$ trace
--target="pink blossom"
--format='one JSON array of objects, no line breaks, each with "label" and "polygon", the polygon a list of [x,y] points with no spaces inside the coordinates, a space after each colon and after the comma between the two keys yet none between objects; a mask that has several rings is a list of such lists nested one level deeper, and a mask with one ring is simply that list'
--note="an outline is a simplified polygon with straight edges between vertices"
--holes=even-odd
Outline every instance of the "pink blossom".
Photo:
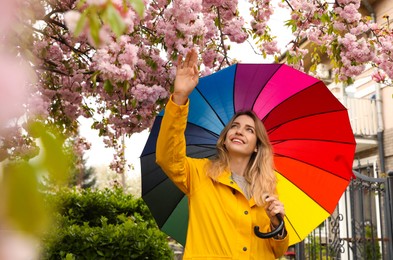
[{"label": "pink blossom", "polygon": [[[112,79],[110,80],[121,82],[129,80],[134,77],[134,67],[137,62],[137,57],[138,47],[133,44],[130,44],[130,38],[125,36],[126,37],[120,37],[117,42],[113,42],[97,51],[93,58],[93,67],[100,71],[103,79]],[[121,51],[122,53],[119,55],[116,54]]]},{"label": "pink blossom", "polygon": [[333,28],[339,31],[345,31],[346,29],[346,24],[344,22],[338,21],[334,21],[333,24]]},{"label": "pink blossom", "polygon": [[264,35],[266,31],[267,25],[267,21],[262,20],[262,21],[257,22],[254,20],[251,21],[251,26],[257,35]]},{"label": "pink blossom", "polygon": [[49,46],[48,52],[48,58],[52,60],[59,61],[57,60],[62,60],[64,56],[62,49],[56,44],[52,44],[54,45]]},{"label": "pink blossom", "polygon": [[350,29],[350,33],[354,35],[360,35],[367,31],[370,27],[370,26],[364,23],[359,23],[358,25]]},{"label": "pink blossom", "polygon": [[49,110],[50,102],[51,100],[45,96],[35,93],[35,94],[31,96],[28,100],[28,107],[29,113],[33,115],[37,115],[41,117],[45,117],[49,116]]},{"label": "pink blossom", "polygon": [[202,71],[201,76],[204,76],[202,77],[210,75],[214,72],[209,68],[209,67],[207,67]]},{"label": "pink blossom", "polygon": [[275,54],[279,52],[279,48],[277,47],[277,43],[276,41],[272,41],[270,42],[266,42],[262,43],[263,50],[267,53],[265,54],[271,55]]},{"label": "pink blossom", "polygon": [[338,13],[341,17],[343,19],[347,20],[349,23],[357,21],[361,18],[361,15],[358,10],[359,6],[352,4],[348,4],[347,6],[346,4],[342,11],[339,11]]},{"label": "pink blossom", "polygon": [[[105,45],[111,42],[112,40],[113,34],[112,29],[109,27],[110,26],[105,24],[100,28],[99,33],[99,38],[101,45]],[[93,46],[95,45],[94,41],[91,37],[91,34],[88,34],[89,40],[89,41]]]},{"label": "pink blossom", "polygon": [[361,7],[360,6],[360,1],[362,0],[337,0],[337,3],[340,5],[344,5],[344,6],[352,4],[358,7],[357,8]]},{"label": "pink blossom", "polygon": [[216,51],[213,49],[208,49],[202,53],[202,59],[204,64],[208,67],[212,67],[215,59],[216,57]]},{"label": "pink blossom", "polygon": [[206,30],[204,38],[208,40],[213,38],[213,36],[217,34],[218,31],[216,26],[215,25],[214,20],[216,16],[214,14],[210,13],[211,14],[206,14],[204,21],[205,21],[205,26]]},{"label": "pink blossom", "polygon": [[163,8],[168,5],[168,1],[166,0],[159,0],[155,1],[157,2],[157,7],[159,8]]},{"label": "pink blossom", "polygon": [[204,0],[203,3],[203,5],[207,8],[211,8],[213,6],[222,6],[224,4],[225,0]]},{"label": "pink blossom", "polygon": [[166,98],[168,96],[168,92],[163,88],[160,86],[154,85],[151,87],[146,86],[141,84],[139,84],[132,89],[131,92],[134,96],[135,99],[142,103],[146,102],[154,104],[157,100]]},{"label": "pink blossom", "polygon": [[383,71],[379,70],[378,70],[374,72],[373,71],[372,78],[375,82],[380,83],[384,81],[385,81],[385,80],[387,76]]},{"label": "pink blossom", "polygon": [[230,21],[228,23],[223,29],[223,33],[228,35],[229,39],[234,42],[238,43],[242,43],[246,40],[248,36],[247,33],[242,30],[242,28],[244,24],[244,20],[239,18],[235,19],[233,19]]},{"label": "pink blossom", "polygon": [[310,28],[307,32],[308,39],[313,42],[320,45],[323,44],[323,43],[320,37],[321,37],[322,32],[318,28],[312,27],[314,28]]}]

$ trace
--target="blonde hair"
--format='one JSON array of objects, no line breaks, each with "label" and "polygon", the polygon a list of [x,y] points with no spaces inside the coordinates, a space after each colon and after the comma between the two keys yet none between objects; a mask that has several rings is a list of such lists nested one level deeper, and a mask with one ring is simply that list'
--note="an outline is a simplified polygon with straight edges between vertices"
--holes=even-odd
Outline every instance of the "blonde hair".
[{"label": "blonde hair", "polygon": [[224,144],[228,130],[229,130],[235,119],[241,115],[246,115],[252,118],[255,124],[256,135],[257,139],[257,151],[252,154],[246,169],[244,177],[249,184],[249,191],[258,206],[264,205],[264,200],[266,195],[272,195],[277,194],[276,187],[277,179],[274,171],[273,150],[272,146],[269,140],[267,132],[262,122],[253,111],[243,111],[236,113],[222,131],[219,137],[216,145],[217,153],[216,157],[212,159],[210,164],[208,165],[207,174],[209,176],[215,181],[224,171],[229,169],[229,158],[227,150]]}]

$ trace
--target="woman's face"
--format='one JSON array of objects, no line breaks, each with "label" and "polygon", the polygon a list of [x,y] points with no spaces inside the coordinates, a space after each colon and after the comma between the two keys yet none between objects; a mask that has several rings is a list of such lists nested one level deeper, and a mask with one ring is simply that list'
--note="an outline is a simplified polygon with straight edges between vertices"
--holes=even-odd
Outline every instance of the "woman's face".
[{"label": "woman's face", "polygon": [[240,115],[235,119],[231,125],[226,135],[225,142],[225,146],[231,156],[232,155],[250,156],[253,153],[257,151],[257,139],[255,125],[254,120],[250,116],[246,115]]}]

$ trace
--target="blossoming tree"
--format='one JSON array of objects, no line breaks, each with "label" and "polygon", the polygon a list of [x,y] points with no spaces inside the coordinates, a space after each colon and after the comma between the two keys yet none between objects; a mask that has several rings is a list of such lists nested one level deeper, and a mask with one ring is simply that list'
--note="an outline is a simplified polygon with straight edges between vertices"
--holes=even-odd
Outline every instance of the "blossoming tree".
[{"label": "blossoming tree", "polygon": [[[179,54],[184,54],[191,48],[197,48],[200,54],[201,76],[210,74],[236,62],[228,53],[232,43],[253,42],[262,57],[273,56],[277,59],[284,51],[279,49],[274,34],[267,25],[274,11],[271,0],[249,0],[251,20],[246,22],[238,12],[238,0],[15,0],[7,0],[1,15],[1,29],[5,36],[1,38],[1,63],[5,64],[3,58],[5,54],[30,65],[36,79],[28,81],[28,99],[21,101],[22,94],[14,93],[28,113],[23,117],[23,121],[40,120],[47,124],[53,123],[64,135],[75,138],[78,133],[78,117],[89,117],[94,119],[93,128],[98,130],[108,146],[116,148],[118,152],[113,168],[121,173],[124,169],[121,137],[148,129],[168,97],[174,78],[174,65]],[[380,27],[369,17],[360,15],[361,0],[281,0],[278,8],[288,8],[291,14],[289,21],[281,21],[292,29],[294,39],[285,46],[286,63],[302,70],[304,56],[309,50],[301,48],[301,42],[306,40],[314,44],[311,70],[319,63],[320,53],[326,53],[331,60],[337,81],[349,82],[363,71],[366,64],[372,64],[381,70],[373,78],[380,81],[393,76],[393,31],[389,27],[389,16],[386,25]],[[36,154],[32,137],[24,131],[20,119],[11,124],[7,116],[7,129],[14,129],[11,140],[5,137],[6,131],[0,132],[0,159],[30,157]],[[11,84],[22,85],[23,77],[15,75],[16,70],[21,75],[28,75],[17,69],[7,73],[2,69],[12,70],[12,66],[1,67],[0,72],[15,76],[1,86],[11,88]],[[8,103],[19,104],[1,94],[1,111],[10,111]],[[86,148],[84,140],[79,140],[74,142]]]}]

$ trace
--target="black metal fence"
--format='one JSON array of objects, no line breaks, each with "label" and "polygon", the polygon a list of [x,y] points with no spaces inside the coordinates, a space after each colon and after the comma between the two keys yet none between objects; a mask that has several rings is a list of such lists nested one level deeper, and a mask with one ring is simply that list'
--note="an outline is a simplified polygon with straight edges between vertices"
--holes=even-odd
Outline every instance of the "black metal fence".
[{"label": "black metal fence", "polygon": [[309,235],[304,241],[296,245],[294,249],[295,253],[295,259],[346,259],[355,260],[359,259],[372,260],[393,260],[393,171],[385,178],[376,178],[374,166],[370,165],[366,167],[360,167],[354,171],[356,178],[352,180],[348,188],[342,198],[333,215],[330,217]]}]

